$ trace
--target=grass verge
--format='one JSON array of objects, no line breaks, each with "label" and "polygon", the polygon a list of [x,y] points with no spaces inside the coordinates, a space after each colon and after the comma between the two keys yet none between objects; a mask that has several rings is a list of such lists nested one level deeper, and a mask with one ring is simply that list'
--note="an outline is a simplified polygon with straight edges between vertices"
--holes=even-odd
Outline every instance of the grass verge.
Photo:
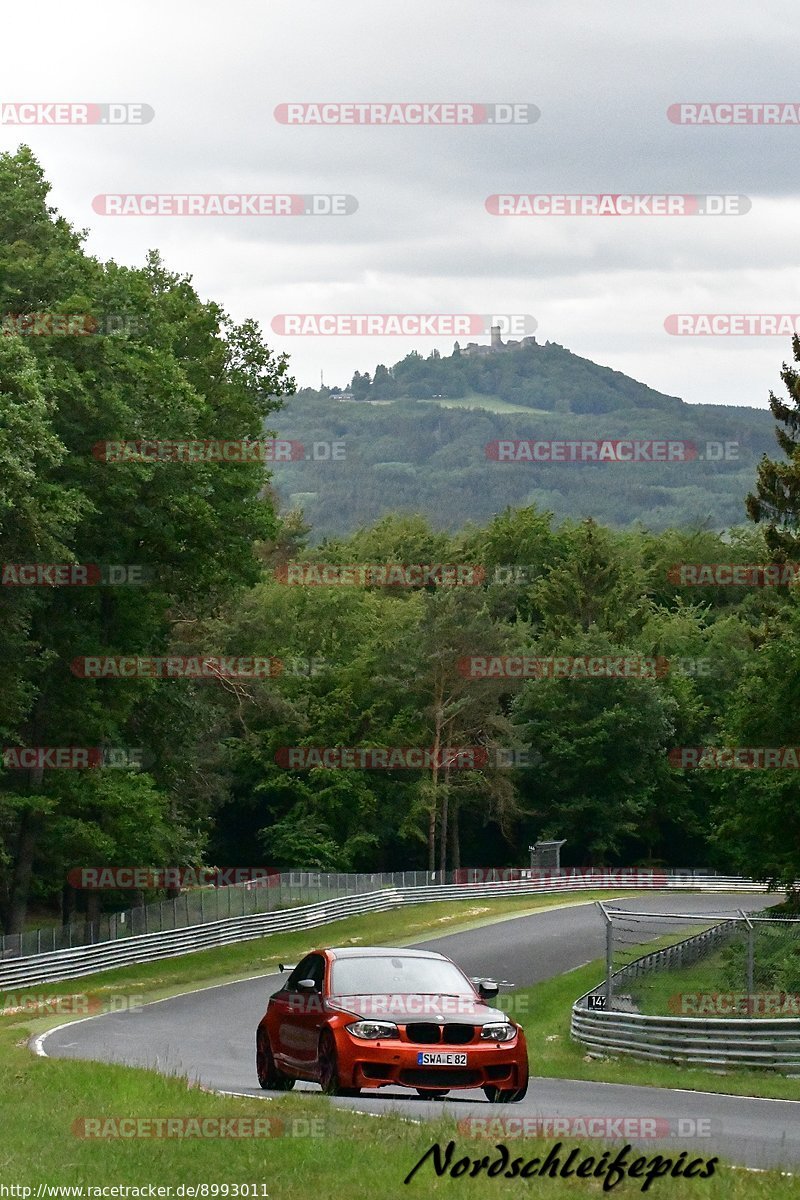
[{"label": "grass verge", "polygon": [[640,1060],[627,1055],[598,1057],[570,1038],[570,1015],[572,1003],[582,994],[597,985],[604,976],[604,961],[599,961],[528,989],[518,989],[513,992],[514,1004],[511,1010],[526,1030],[532,1073],[539,1076],[713,1092],[750,1096],[800,1100],[800,1080],[765,1071],[738,1069],[727,1071]]},{"label": "grass verge", "polygon": [[[402,945],[558,907],[581,904],[609,897],[606,890],[552,896],[516,896],[458,901],[427,902],[385,912],[348,917],[314,929],[277,933],[258,939],[148,963],[112,969],[60,983],[10,989],[0,993],[0,1024],[19,1021],[19,1014],[2,1015],[5,1009],[29,1006],[38,998],[54,999],[86,995],[102,1003],[122,994],[135,996],[141,1004],[196,988],[214,986],[277,971],[279,961],[292,962],[317,946],[343,944]],[[46,1014],[40,1017],[25,1011],[25,1023],[35,1034],[65,1021],[70,1013]],[[76,1011],[75,1016],[87,1015],[86,1011]],[[619,892],[618,897],[637,893]]]},{"label": "grass verge", "polygon": [[[378,1120],[337,1108],[321,1095],[290,1095],[269,1101],[212,1095],[178,1080],[147,1071],[93,1063],[35,1058],[9,1029],[0,1030],[0,1118],[3,1134],[0,1150],[0,1181],[7,1184],[38,1186],[132,1186],[147,1189],[148,1184],[174,1189],[206,1185],[206,1190],[183,1195],[234,1197],[234,1185],[252,1185],[248,1196],[280,1200],[362,1200],[439,1195],[470,1198],[524,1196],[534,1197],[603,1195],[600,1180],[535,1178],[436,1177],[429,1160],[405,1187],[403,1181],[434,1143],[456,1142],[453,1160],[497,1155],[494,1141],[466,1137],[450,1119],[415,1124],[388,1113]],[[777,1200],[797,1195],[797,1181],[774,1172],[754,1174],[718,1165],[716,1175],[693,1186],[680,1179],[657,1180],[647,1194],[680,1200],[695,1193],[711,1200]],[[184,1138],[108,1136],[109,1132],[126,1128],[116,1122],[128,1117],[194,1119],[215,1122],[196,1128],[214,1132],[220,1120],[250,1121],[250,1125],[224,1126],[229,1136]],[[510,1139],[506,1141],[511,1157],[544,1159],[555,1143],[550,1140]],[[575,1146],[583,1155],[617,1154],[618,1143],[602,1148],[570,1139],[563,1143],[562,1161]],[[629,1179],[612,1189],[615,1196],[640,1196],[643,1181]],[[230,1130],[254,1128],[257,1119],[273,1136],[231,1136]],[[81,1137],[85,1120],[99,1120],[103,1137]]]},{"label": "grass verge", "polygon": [[[250,1200],[266,1196],[288,1200],[356,1200],[450,1194],[468,1199],[486,1194],[486,1174],[437,1177],[428,1161],[405,1187],[403,1180],[434,1143],[456,1142],[453,1159],[496,1157],[495,1142],[471,1139],[446,1118],[418,1125],[388,1113],[379,1120],[337,1108],[321,1095],[290,1095],[266,1101],[214,1095],[181,1080],[138,1069],[96,1063],[33,1057],[26,1043],[34,1028],[64,1022],[63,1015],[33,1022],[18,1015],[0,1019],[0,1183],[36,1186],[108,1186],[163,1187],[206,1188],[184,1196],[234,1197],[234,1186],[250,1185]],[[324,929],[274,936],[258,941],[102,974],[27,992],[70,995],[79,990],[100,996],[127,990],[151,998],[268,971],[281,958],[295,958],[318,941],[410,941],[565,904],[564,898],[532,897],[483,902],[444,903],[343,920]],[[572,999],[600,977],[595,965],[525,992],[531,997],[530,1037],[536,1073],[598,1079],[606,1064],[585,1064],[577,1047],[574,1062],[547,1030],[563,1031]],[[719,1165],[715,1176],[692,1187],[681,1179],[657,1180],[648,1192],[681,1200],[699,1189],[711,1200],[778,1200],[799,1194],[796,1180],[774,1172],[755,1174]],[[250,1121],[238,1130],[268,1129],[273,1136],[236,1136],[215,1137],[123,1137],[119,1119],[129,1117]],[[600,1179],[534,1177],[524,1180],[493,1177],[489,1191],[499,1197],[524,1194],[533,1198],[603,1194]],[[511,1158],[544,1158],[554,1145],[551,1140],[506,1140]],[[561,1160],[578,1145],[582,1155],[617,1154],[618,1144],[600,1147],[574,1141],[565,1141]],[[642,1180],[627,1179],[612,1189],[617,1197],[641,1195]],[[99,1121],[103,1137],[84,1137],[86,1119]],[[567,903],[583,903],[594,894],[572,895]],[[625,1082],[632,1082],[630,1066],[625,1063]]]}]

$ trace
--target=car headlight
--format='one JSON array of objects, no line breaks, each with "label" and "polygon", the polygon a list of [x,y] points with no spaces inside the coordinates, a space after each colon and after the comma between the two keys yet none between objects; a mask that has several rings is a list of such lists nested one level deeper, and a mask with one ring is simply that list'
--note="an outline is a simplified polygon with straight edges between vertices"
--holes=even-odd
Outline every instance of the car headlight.
[{"label": "car headlight", "polygon": [[484,1024],[481,1030],[481,1038],[500,1042],[507,1041],[514,1037],[516,1033],[516,1027],[509,1023],[503,1022]]},{"label": "car headlight", "polygon": [[400,1035],[396,1023],[385,1021],[362,1020],[344,1027],[354,1036],[367,1040],[376,1040],[382,1038],[395,1038]]}]

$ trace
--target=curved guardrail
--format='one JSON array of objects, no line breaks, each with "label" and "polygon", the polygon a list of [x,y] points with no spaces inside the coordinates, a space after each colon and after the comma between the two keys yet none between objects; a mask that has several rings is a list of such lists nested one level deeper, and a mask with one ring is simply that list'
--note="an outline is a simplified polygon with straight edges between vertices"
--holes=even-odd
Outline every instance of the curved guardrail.
[{"label": "curved guardrail", "polygon": [[[581,996],[572,1006],[570,1029],[572,1037],[590,1049],[613,1055],[625,1054],[638,1058],[714,1068],[748,1067],[800,1073],[800,1020],[791,1018],[666,1016],[588,1007],[588,997],[603,993],[605,984],[601,983]],[[614,973],[613,980],[634,978],[660,964],[668,967],[686,965],[692,961],[693,951],[725,939],[733,922],[722,923],[673,945],[641,956]]]},{"label": "curved guardrail", "polygon": [[666,1017],[611,1011],[581,1009],[579,1000],[572,1008],[571,1035],[589,1048],[613,1055],[625,1054],[647,1059],[717,1068],[732,1066],[774,1069],[781,1071],[800,1071],[800,1021],[792,1018],[730,1018]]},{"label": "curved guardrail", "polygon": [[[406,904],[515,895],[553,895],[599,889],[624,890],[628,887],[614,871],[590,877],[566,877],[543,884],[531,879],[483,883],[437,884],[415,887],[394,887],[322,901],[308,905],[193,925],[179,929],[129,936],[111,941],[0,961],[0,988],[21,987],[76,978],[112,968],[173,957],[213,947],[255,939],[273,932],[315,928],[349,916],[392,909]],[[766,885],[734,877],[725,879],[715,876],[708,879],[687,876],[668,880],[666,889],[724,891],[739,890],[765,892]],[[656,890],[664,890],[665,884],[659,880]]]}]

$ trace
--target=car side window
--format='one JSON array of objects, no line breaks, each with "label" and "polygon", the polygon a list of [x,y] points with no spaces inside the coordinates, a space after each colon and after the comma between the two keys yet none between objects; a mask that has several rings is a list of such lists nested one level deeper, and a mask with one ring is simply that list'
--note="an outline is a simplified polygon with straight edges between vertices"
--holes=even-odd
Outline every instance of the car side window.
[{"label": "car side window", "polygon": [[286,985],[286,991],[294,992],[298,990],[297,985],[299,980],[308,978],[315,980],[316,990],[321,991],[324,977],[324,970],[325,964],[322,956],[315,954],[310,954],[304,958],[290,975]]}]

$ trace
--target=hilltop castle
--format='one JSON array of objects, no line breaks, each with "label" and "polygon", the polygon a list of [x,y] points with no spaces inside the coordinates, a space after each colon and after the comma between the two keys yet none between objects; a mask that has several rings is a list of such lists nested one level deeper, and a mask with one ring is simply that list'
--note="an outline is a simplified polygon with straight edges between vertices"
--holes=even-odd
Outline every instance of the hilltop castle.
[{"label": "hilltop castle", "polygon": [[520,340],[510,340],[504,343],[501,337],[501,329],[499,325],[491,326],[491,342],[488,346],[471,341],[464,348],[460,348],[462,354],[470,356],[481,356],[528,346],[536,345],[536,338],[528,335]]}]

